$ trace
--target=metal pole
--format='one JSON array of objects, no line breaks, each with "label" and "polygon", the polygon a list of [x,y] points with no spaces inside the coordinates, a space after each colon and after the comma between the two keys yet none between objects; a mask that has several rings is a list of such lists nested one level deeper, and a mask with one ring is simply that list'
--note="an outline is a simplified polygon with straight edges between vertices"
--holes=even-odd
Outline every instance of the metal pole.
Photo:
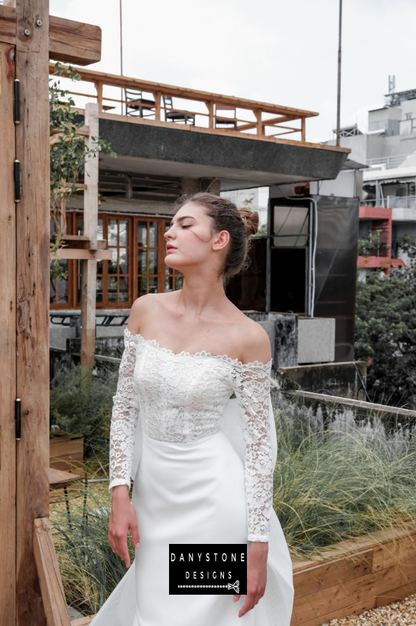
[{"label": "metal pole", "polygon": [[339,35],[338,58],[338,75],[337,98],[337,130],[336,145],[339,146],[340,144],[340,115],[341,93],[341,52],[342,44],[341,40],[342,34],[342,0],[339,0]]},{"label": "metal pole", "polygon": [[[122,33],[122,0],[120,0],[119,4],[120,6],[120,75],[123,76],[123,54]],[[123,115],[123,92],[123,88],[121,88],[121,112]]]}]

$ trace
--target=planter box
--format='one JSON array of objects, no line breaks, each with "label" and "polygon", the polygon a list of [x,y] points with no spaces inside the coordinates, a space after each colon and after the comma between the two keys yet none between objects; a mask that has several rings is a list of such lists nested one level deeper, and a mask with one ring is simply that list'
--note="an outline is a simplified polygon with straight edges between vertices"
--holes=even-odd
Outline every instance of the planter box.
[{"label": "planter box", "polygon": [[370,609],[385,605],[404,598],[416,592],[416,521],[399,530],[379,531],[321,549],[319,556],[314,556],[312,561],[293,561],[295,597],[291,626],[319,626],[333,619],[356,615]]},{"label": "planter box", "polygon": [[63,433],[62,434],[56,435],[50,438],[50,467],[61,470],[67,471],[81,466],[83,461],[83,448],[84,440],[82,436]]}]

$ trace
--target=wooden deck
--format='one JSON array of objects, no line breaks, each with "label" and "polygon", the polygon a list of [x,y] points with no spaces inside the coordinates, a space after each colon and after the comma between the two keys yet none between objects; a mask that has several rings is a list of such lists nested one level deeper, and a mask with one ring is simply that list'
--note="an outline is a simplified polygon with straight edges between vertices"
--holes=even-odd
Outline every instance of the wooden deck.
[{"label": "wooden deck", "polygon": [[[144,124],[154,124],[174,128],[212,132],[218,134],[245,137],[278,142],[283,136],[296,135],[296,143],[306,143],[306,119],[317,116],[315,112],[252,100],[186,88],[80,68],[74,68],[82,78],[75,91],[73,82],[68,92],[75,97],[85,97],[98,103],[100,117],[121,117],[126,121]],[[124,114],[127,101],[123,95],[125,89],[150,94],[155,104],[142,104],[147,116],[146,118]],[[165,112],[171,110],[163,105],[163,95],[178,99],[172,103],[175,112],[191,114],[195,116],[195,125],[166,121]],[[221,128],[217,126],[216,120],[230,116],[220,110],[216,113],[216,106],[231,107],[236,113],[229,118],[234,124],[234,128]],[[54,63],[50,63],[50,75],[55,73]],[[120,89],[120,97],[115,97],[115,87]],[[90,93],[91,82],[95,88],[95,94]],[[332,149],[345,150],[331,146]]]}]

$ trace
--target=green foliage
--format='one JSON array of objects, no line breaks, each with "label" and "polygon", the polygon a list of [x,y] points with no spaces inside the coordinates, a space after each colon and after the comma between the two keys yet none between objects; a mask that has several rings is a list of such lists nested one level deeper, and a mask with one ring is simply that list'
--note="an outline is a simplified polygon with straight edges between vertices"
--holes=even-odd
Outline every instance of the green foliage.
[{"label": "green foliage", "polygon": [[377,233],[371,235],[366,239],[358,240],[358,245],[357,250],[358,256],[368,256],[372,255],[376,256],[380,256],[381,241],[380,238],[381,228],[375,232]]},{"label": "green foliage", "polygon": [[357,282],[355,336],[355,359],[368,361],[367,388],[370,397],[375,402],[416,409],[416,246],[408,239],[400,246],[406,249],[411,259],[409,266],[399,269],[392,268],[389,277],[380,277],[378,272],[369,273],[365,283]]},{"label": "green foliage", "polygon": [[116,392],[118,373],[114,368],[109,367],[103,370],[100,376],[92,374],[94,365],[83,369],[79,365],[71,369],[62,368],[51,382],[50,391],[50,414],[51,424],[57,424],[63,431],[73,434],[82,434],[84,438],[84,452],[86,457],[97,456],[108,459],[109,431],[113,402],[113,396]]},{"label": "green foliage", "polygon": [[[80,174],[84,172],[85,164],[89,158],[96,158],[99,152],[109,153],[114,157],[118,156],[111,149],[110,145],[99,137],[92,137],[92,144],[88,147],[84,137],[77,134],[79,129],[84,125],[84,121],[80,121],[78,112],[73,109],[75,102],[68,94],[68,90],[63,90],[60,86],[59,79],[50,78],[49,90],[50,136],[57,134],[57,141],[51,145],[50,154],[50,203],[51,216],[54,221],[56,239],[55,243],[51,243],[51,248],[54,253],[54,258],[51,262],[51,278],[67,279],[67,272],[63,272],[58,261],[57,251],[62,247],[62,234],[59,223],[62,202],[66,201],[76,192]],[[80,77],[71,66],[65,67],[57,61],[55,65],[55,74],[69,78],[75,81],[79,81]]]},{"label": "green foliage", "polygon": [[416,516],[416,443],[414,439],[394,438],[389,439],[375,430],[350,427],[349,432],[310,427],[301,410],[295,409],[293,419],[287,407],[279,405],[276,415],[278,455],[274,478],[274,506],[292,553],[304,558],[309,553],[319,553],[320,548],[343,540],[405,523]]},{"label": "green foliage", "polygon": [[[108,541],[108,523],[111,504],[111,497],[108,491],[108,480],[101,483],[81,483],[71,495],[70,510],[70,521],[63,503],[52,505],[51,510],[52,531],[61,575],[68,604],[84,615],[94,615],[126,573],[126,566],[120,557],[113,552]],[[130,535],[128,541],[131,561],[133,561],[135,550]],[[91,478],[103,477],[103,470],[95,474],[89,474]]]}]

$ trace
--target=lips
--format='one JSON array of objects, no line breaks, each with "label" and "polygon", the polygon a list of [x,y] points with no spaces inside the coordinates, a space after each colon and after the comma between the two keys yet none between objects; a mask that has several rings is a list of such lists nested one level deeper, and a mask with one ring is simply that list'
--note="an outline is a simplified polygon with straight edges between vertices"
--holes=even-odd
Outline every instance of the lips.
[{"label": "lips", "polygon": [[166,247],[166,250],[167,252],[172,251],[177,249],[173,246],[168,244]]}]

